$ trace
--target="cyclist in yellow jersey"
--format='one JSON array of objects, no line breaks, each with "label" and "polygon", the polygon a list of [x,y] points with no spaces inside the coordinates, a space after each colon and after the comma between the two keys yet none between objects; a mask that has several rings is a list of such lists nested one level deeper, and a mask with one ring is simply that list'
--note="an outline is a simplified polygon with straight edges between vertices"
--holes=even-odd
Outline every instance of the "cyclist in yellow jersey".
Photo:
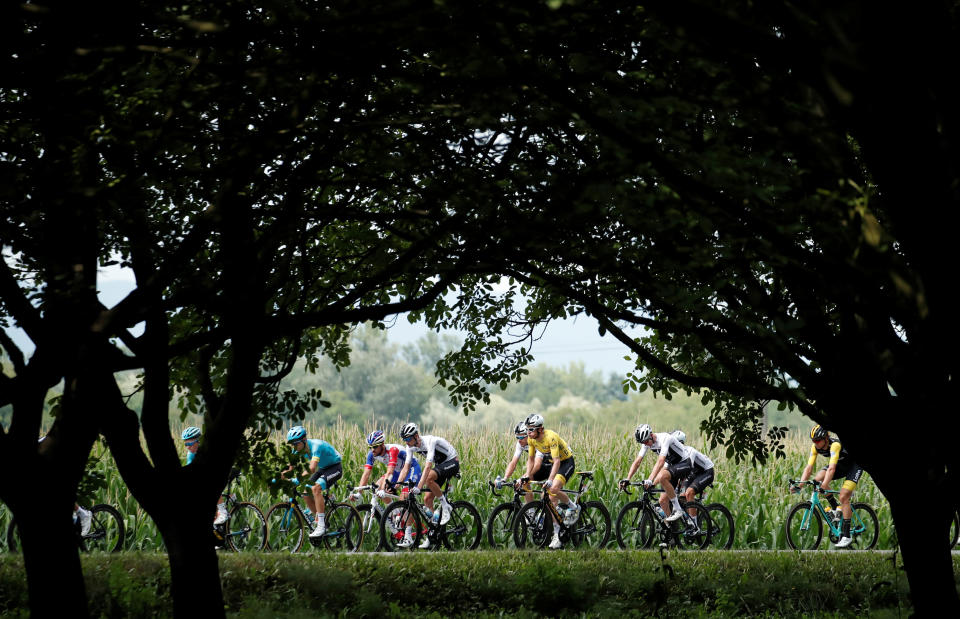
[{"label": "cyclist in yellow jersey", "polygon": [[[580,512],[580,507],[563,491],[563,487],[575,470],[574,454],[565,441],[556,432],[543,429],[544,420],[539,414],[531,414],[526,418],[527,440],[529,448],[526,472],[517,483],[521,486],[527,482],[536,469],[536,455],[538,451],[552,460],[552,465],[543,486],[549,493],[550,500],[554,505],[566,510],[564,517],[564,524],[569,525],[575,522]],[[559,538],[560,523],[554,521],[554,535],[549,545],[550,549],[558,549],[562,545]]]},{"label": "cyclist in yellow jersey", "polygon": [[[852,516],[851,497],[864,470],[850,458],[838,439],[832,438],[827,430],[820,425],[816,425],[811,429],[810,436],[812,443],[807,464],[799,481],[806,481],[810,476],[818,455],[823,455],[829,457],[828,465],[817,473],[813,480],[820,482],[822,490],[829,490],[830,484],[835,477],[846,477],[838,496],[843,518],[841,539],[835,544],[835,548],[845,548],[853,542],[850,533]],[[793,492],[799,491],[799,487],[794,487]]]}]

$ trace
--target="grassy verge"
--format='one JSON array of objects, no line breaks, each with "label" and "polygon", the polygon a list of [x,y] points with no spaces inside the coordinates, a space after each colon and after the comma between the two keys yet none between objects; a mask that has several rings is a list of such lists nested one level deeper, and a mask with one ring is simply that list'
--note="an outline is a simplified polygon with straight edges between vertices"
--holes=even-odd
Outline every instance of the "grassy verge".
[{"label": "grassy verge", "polygon": [[[816,552],[799,554],[791,552],[653,552],[498,552],[486,551],[470,553],[417,553],[394,556],[377,555],[349,556],[324,554],[297,556],[273,554],[221,555],[222,582],[229,614],[236,617],[311,616],[513,616],[647,616],[655,614],[677,617],[761,615],[778,616],[907,616],[910,611],[905,574],[894,564],[892,553]],[[170,610],[169,576],[165,557],[157,554],[126,553],[83,557],[91,609],[95,616],[166,616]],[[5,554],[0,559],[0,615],[25,614],[26,594],[21,559]]]}]

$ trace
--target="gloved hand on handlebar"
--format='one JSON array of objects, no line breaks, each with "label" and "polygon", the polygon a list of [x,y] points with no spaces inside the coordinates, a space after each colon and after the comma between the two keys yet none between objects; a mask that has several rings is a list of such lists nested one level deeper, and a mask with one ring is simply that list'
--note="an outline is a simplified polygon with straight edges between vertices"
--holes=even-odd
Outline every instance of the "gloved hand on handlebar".
[{"label": "gloved hand on handlebar", "polygon": [[622,493],[624,490],[625,492],[628,487],[629,481],[629,479],[621,479],[618,483],[619,489]]},{"label": "gloved hand on handlebar", "polygon": [[412,488],[411,486],[409,493],[412,495],[416,495],[420,493],[421,489],[417,486],[413,486]]}]

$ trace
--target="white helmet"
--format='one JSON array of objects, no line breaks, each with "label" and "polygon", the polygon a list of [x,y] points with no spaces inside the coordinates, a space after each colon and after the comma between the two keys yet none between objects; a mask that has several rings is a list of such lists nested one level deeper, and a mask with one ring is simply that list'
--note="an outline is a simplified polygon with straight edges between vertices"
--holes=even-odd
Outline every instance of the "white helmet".
[{"label": "white helmet", "polygon": [[418,426],[414,423],[407,423],[401,428],[400,433],[400,437],[404,440],[406,440],[419,433]]},{"label": "white helmet", "polygon": [[653,433],[650,424],[641,424],[636,428],[635,432],[635,436],[636,442],[640,443],[650,439]]},{"label": "white helmet", "polygon": [[530,414],[525,421],[525,425],[529,428],[542,428],[544,424],[544,420],[542,416],[538,414]]},{"label": "white helmet", "polygon": [[518,440],[527,436],[527,427],[525,421],[520,421],[522,422],[517,423],[514,429],[515,436]]},{"label": "white helmet", "polygon": [[680,442],[685,444],[686,435],[683,431],[678,429],[678,430],[673,431],[671,434]]}]

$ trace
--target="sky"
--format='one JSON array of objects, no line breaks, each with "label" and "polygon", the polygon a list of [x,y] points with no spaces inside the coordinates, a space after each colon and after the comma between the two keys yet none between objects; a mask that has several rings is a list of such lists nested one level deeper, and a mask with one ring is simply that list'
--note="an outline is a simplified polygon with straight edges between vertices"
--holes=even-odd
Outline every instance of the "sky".
[{"label": "sky", "polygon": [[[598,332],[598,323],[590,316],[578,317],[552,321],[546,328],[541,338],[532,345],[532,353],[537,364],[566,367],[573,362],[582,362],[588,372],[599,371],[605,376],[611,373],[623,376],[633,368],[633,363],[624,359],[630,351],[610,335],[600,336]],[[111,307],[120,301],[133,287],[134,281],[129,269],[100,269],[98,280],[98,296],[105,306]],[[422,323],[411,324],[401,315],[394,320],[389,317],[385,322],[392,325],[388,331],[388,338],[393,343],[401,345],[412,343],[430,330]],[[34,347],[22,331],[14,329],[7,331],[28,356]]]}]

